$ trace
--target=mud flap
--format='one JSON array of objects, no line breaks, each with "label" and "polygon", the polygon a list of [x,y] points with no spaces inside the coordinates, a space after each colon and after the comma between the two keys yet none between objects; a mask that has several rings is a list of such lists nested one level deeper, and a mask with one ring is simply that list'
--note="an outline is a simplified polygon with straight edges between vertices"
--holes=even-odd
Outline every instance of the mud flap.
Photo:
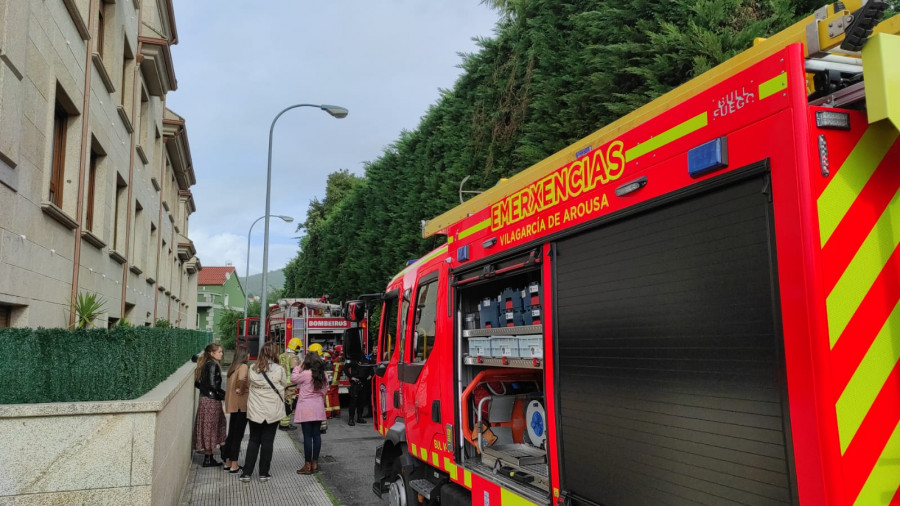
[{"label": "mud flap", "polygon": [[382,456],[384,449],[384,444],[377,446],[376,451],[374,469],[374,474],[373,472],[374,479],[372,487],[374,493],[380,498],[382,498],[382,494],[389,490],[389,485],[387,482],[388,477],[382,465]]}]

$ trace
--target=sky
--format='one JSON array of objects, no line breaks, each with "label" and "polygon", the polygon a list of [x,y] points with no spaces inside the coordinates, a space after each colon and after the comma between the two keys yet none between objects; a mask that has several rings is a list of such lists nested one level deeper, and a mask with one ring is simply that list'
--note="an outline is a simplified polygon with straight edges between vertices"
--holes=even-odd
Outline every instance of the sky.
[{"label": "sky", "polygon": [[[475,38],[492,38],[499,14],[476,0],[269,0],[259,3],[242,0],[174,0],[178,44],[171,48],[178,88],[167,95],[167,107],[184,117],[197,184],[191,188],[197,209],[190,217],[188,233],[203,266],[234,265],[241,276],[246,272],[248,234],[252,223],[265,214],[267,161],[269,128],[280,110],[295,104],[335,104],[349,109],[347,118],[336,119],[314,106],[289,110],[276,121],[273,140],[268,271],[284,267],[299,252],[297,225],[303,222],[311,199],[324,199],[327,175],[342,169],[364,176],[364,163],[378,159],[404,130],[415,130],[429,106],[437,102],[441,89],[451,89],[461,73],[462,53],[478,52]],[[264,219],[252,227],[249,274],[262,272]],[[285,223],[274,215],[292,216],[294,223]]]}]

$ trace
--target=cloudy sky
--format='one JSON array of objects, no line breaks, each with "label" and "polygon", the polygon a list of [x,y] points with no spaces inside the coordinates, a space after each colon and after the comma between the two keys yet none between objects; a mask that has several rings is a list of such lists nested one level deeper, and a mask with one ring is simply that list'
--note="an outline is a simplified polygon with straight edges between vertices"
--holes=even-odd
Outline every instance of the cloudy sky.
[{"label": "cloudy sky", "polygon": [[[172,49],[178,89],[168,95],[167,107],[185,117],[197,183],[192,189],[198,211],[191,216],[189,232],[203,266],[221,266],[231,262],[243,276],[247,258],[247,235],[253,221],[265,214],[266,169],[269,128],[276,114],[287,106],[303,103],[340,105],[350,110],[348,117],[339,120],[316,108],[304,107],[286,112],[277,122],[273,139],[271,214],[294,216],[294,224],[273,218],[270,223],[269,270],[281,268],[298,253],[296,223],[304,221],[310,200],[324,198],[327,174],[344,168],[362,176],[364,162],[377,159],[404,129],[414,130],[429,106],[437,101],[440,89],[451,89],[460,72],[461,53],[477,52],[475,37],[491,37],[499,14],[474,0],[268,0],[259,3],[242,0],[176,0],[174,4],[179,43]],[[261,272],[264,220],[253,228],[250,256],[250,274]]]}]

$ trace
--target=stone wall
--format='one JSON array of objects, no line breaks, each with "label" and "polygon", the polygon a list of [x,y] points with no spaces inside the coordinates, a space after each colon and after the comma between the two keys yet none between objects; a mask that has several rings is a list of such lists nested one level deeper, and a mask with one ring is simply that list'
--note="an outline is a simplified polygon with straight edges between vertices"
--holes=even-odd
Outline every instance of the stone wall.
[{"label": "stone wall", "polygon": [[194,363],[188,362],[153,390],[135,400],[118,401],[0,405],[0,446],[3,450],[5,470],[0,476],[0,504],[176,504],[186,480],[191,462],[191,435],[196,402],[193,381]]}]

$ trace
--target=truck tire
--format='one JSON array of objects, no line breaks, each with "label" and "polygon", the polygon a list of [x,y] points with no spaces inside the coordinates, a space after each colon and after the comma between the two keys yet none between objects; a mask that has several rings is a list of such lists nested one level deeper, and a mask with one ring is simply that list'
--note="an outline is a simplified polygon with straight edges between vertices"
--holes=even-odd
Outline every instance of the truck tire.
[{"label": "truck tire", "polygon": [[392,468],[388,494],[388,504],[391,506],[406,506],[411,503],[407,500],[409,488],[404,477],[401,464],[400,459],[394,461]]}]

